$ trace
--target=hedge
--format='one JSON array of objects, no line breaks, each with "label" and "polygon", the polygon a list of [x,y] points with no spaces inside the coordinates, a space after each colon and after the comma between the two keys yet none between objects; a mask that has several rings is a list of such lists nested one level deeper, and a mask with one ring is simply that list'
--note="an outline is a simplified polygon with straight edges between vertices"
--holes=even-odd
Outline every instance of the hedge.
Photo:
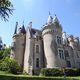
[{"label": "hedge", "polygon": [[80,76],[80,68],[64,68],[66,69],[62,68],[42,68],[40,74],[42,76]]}]

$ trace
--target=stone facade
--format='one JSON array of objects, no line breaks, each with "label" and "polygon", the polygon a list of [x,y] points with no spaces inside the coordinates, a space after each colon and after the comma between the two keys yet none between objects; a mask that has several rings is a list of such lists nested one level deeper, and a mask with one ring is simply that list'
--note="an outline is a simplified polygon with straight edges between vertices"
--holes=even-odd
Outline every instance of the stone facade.
[{"label": "stone facade", "polygon": [[79,37],[75,37],[71,35],[67,35],[66,32],[63,32],[62,29],[61,25],[56,15],[55,14],[54,19],[49,13],[49,16],[46,24],[44,24],[41,30],[39,30],[32,28],[32,22],[30,22],[26,30],[25,29],[24,25],[17,30],[18,24],[17,22],[16,25],[15,31],[13,37],[12,47],[11,54],[11,58],[14,58],[18,63],[21,67],[23,71],[25,71],[30,74],[39,74],[41,68],[56,68],[67,67],[80,68],[80,44]]}]

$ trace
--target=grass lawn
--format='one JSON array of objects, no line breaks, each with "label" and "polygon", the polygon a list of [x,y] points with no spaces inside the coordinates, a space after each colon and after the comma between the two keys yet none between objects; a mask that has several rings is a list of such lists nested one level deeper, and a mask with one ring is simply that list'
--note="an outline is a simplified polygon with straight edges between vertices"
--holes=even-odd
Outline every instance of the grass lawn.
[{"label": "grass lawn", "polygon": [[0,71],[0,80],[80,80],[80,77],[65,77],[67,78],[61,77],[49,77],[37,76],[24,75],[16,75],[6,72],[4,72]]}]

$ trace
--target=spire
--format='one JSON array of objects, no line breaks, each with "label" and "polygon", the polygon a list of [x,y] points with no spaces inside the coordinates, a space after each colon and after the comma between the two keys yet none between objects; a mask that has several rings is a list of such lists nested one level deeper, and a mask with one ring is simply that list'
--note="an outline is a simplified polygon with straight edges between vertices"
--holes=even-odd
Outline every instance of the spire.
[{"label": "spire", "polygon": [[50,11],[49,14],[48,18],[47,23],[52,23],[53,19],[53,16],[52,18]]},{"label": "spire", "polygon": [[53,24],[55,22],[59,23],[59,21],[56,15],[56,13],[53,19]]},{"label": "spire", "polygon": [[31,31],[32,25],[32,21],[31,23],[30,21],[28,26]]},{"label": "spire", "polygon": [[26,33],[24,25],[24,23],[21,29],[21,33]]},{"label": "spire", "polygon": [[18,22],[16,22],[16,24],[14,34],[18,34],[17,33]]}]

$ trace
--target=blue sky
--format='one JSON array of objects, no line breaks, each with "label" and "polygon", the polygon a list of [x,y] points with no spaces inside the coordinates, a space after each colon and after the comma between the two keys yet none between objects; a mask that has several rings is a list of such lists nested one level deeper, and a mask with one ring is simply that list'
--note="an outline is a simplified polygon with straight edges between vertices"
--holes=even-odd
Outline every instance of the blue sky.
[{"label": "blue sky", "polygon": [[29,22],[32,21],[33,23],[33,27],[39,29],[41,29],[42,25],[44,25],[46,23],[48,16],[50,10],[51,15],[54,16],[56,14],[59,20],[62,25],[63,29],[63,31],[68,32],[66,33],[71,34],[76,36],[80,36],[80,0],[11,0],[11,1],[13,4],[15,9],[13,14],[11,17],[10,15],[9,22],[5,22],[1,20],[0,21],[0,35],[2,38],[3,42],[7,44],[7,45],[11,45],[12,40],[12,36],[14,32],[15,26],[16,21],[18,21],[20,26],[24,25],[23,24],[23,20],[24,22],[25,28],[26,28]]}]

